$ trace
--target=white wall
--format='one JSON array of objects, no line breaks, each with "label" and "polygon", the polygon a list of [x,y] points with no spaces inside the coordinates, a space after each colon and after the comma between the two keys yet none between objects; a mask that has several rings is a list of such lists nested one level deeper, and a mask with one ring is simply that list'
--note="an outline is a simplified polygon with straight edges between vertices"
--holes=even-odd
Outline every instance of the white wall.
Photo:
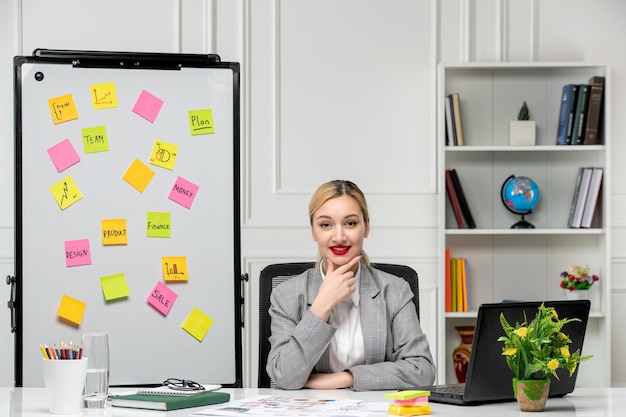
[{"label": "white wall", "polygon": [[[626,73],[626,58],[623,52],[626,29],[621,21],[626,14],[626,2],[615,0],[475,0],[289,0],[110,0],[105,3],[81,0],[10,0],[0,2],[0,91],[1,109],[12,108],[12,56],[29,54],[36,48],[202,53],[219,53],[224,61],[237,61],[242,63],[242,267],[252,278],[246,290],[248,304],[245,320],[244,382],[253,386],[256,382],[256,316],[258,289],[255,280],[265,264],[314,258],[316,250],[308,231],[306,212],[309,196],[320,182],[336,178],[353,178],[368,194],[373,224],[366,247],[373,260],[411,264],[420,274],[423,325],[435,341],[435,298],[437,198],[434,112],[435,69],[437,61],[608,61],[612,66],[614,155],[624,155],[626,143],[618,139],[626,133],[623,118],[617,117],[626,107],[623,96]],[[13,115],[7,111],[0,113],[0,140],[5,151],[0,154],[0,192],[4,197],[0,212],[0,274],[13,274],[13,191],[12,172]],[[613,160],[612,223],[613,314],[618,318],[626,312],[626,239],[625,196],[623,163]],[[13,384],[13,352],[7,308],[0,308],[0,386]],[[616,347],[613,357],[613,384],[626,386],[626,359]],[[614,320],[613,346],[624,346],[626,338],[618,320]],[[8,300],[8,286],[0,296]]]}]

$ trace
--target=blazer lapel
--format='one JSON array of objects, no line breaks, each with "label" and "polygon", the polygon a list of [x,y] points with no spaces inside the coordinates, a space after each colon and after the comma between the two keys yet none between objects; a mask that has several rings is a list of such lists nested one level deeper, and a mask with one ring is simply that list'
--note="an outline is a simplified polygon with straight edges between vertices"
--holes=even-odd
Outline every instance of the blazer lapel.
[{"label": "blazer lapel", "polygon": [[[314,268],[310,271],[308,276],[307,293],[307,304],[306,308],[310,308],[313,301],[317,296],[322,280],[319,263],[316,263]],[[321,373],[326,373],[330,372],[329,350],[327,348],[314,368]]]},{"label": "blazer lapel", "polygon": [[360,309],[361,325],[362,329],[366,364],[383,362],[385,359],[387,332],[387,327],[386,306],[383,297],[380,296],[380,290],[374,281],[371,268],[364,266],[361,270],[361,280],[360,284],[361,288]]}]

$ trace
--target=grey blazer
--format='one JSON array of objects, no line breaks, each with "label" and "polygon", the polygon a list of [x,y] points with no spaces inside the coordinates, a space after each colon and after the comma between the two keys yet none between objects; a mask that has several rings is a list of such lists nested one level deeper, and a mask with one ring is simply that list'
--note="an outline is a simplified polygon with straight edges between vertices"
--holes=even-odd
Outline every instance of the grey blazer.
[{"label": "grey blazer", "polygon": [[[435,368],[426,335],[422,332],[412,299],[413,295],[407,282],[400,278],[362,264],[360,278],[360,311],[366,364],[348,368],[354,379],[353,389],[358,391],[375,390],[408,389],[432,385],[435,378]],[[270,296],[271,335],[270,339],[271,346],[266,369],[270,377],[283,389],[299,389],[303,387],[312,372],[330,373],[328,349],[336,329],[310,312],[309,308],[317,295],[322,281],[320,270],[317,265],[302,274],[286,281],[275,288]]]}]

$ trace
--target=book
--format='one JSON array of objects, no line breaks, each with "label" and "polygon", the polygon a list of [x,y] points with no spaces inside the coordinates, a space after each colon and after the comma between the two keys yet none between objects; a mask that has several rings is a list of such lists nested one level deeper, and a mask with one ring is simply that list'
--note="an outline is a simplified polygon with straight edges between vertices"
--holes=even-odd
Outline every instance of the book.
[{"label": "book", "polygon": [[572,145],[579,145],[583,144],[586,124],[586,117],[588,105],[588,98],[590,86],[582,83],[578,88],[578,93],[576,109],[575,111],[571,142]]},{"label": "book", "polygon": [[578,186],[576,202],[573,215],[572,216],[569,225],[570,228],[580,228],[584,209],[589,189],[590,182],[593,169],[586,166],[583,170],[581,180],[579,186]]},{"label": "book", "polygon": [[450,170],[446,170],[446,189],[450,203],[452,207],[455,218],[459,229],[465,229],[466,227],[464,219],[455,186],[454,185],[451,172]]},{"label": "book", "polygon": [[112,406],[120,407],[146,409],[168,411],[194,407],[224,403],[230,401],[230,394],[225,392],[217,391],[202,391],[200,394],[185,396],[158,395],[152,394],[135,394],[116,396],[112,398]]},{"label": "book", "polygon": [[215,391],[222,388],[222,386],[218,384],[210,385],[204,385],[203,383],[204,390],[181,390],[173,389],[168,386],[162,386],[151,388],[142,388],[137,391],[136,394],[151,395],[182,396],[188,396],[195,395],[210,391]]},{"label": "book", "polygon": [[573,197],[569,215],[568,220],[568,228],[572,224],[573,218],[580,189],[580,185],[582,177],[584,171],[584,167],[579,167],[574,188]]},{"label": "book", "polygon": [[601,142],[600,137],[601,119],[603,104],[603,98],[605,77],[601,76],[594,76],[589,79],[590,90],[589,94],[587,114],[587,120],[583,142],[583,144],[588,145],[600,144]]},{"label": "book", "polygon": [[458,143],[455,130],[455,124],[454,119],[452,98],[449,94],[445,99],[445,116],[446,128],[447,142],[446,142],[448,146],[456,146]]},{"label": "book", "polygon": [[456,259],[452,258],[450,261],[450,266],[451,272],[450,276],[451,292],[451,311],[454,312],[458,311],[457,308],[457,281],[456,277],[457,273],[457,266]]},{"label": "book", "polygon": [[454,186],[464,219],[465,219],[466,227],[471,229],[476,227],[474,219],[466,199],[459,177],[455,169],[450,169],[451,178]]},{"label": "book", "polygon": [[457,300],[457,311],[462,312],[467,312],[466,305],[466,286],[464,266],[464,258],[457,258],[457,285],[460,286],[460,291],[457,292],[458,299]]},{"label": "book", "polygon": [[596,208],[602,184],[603,172],[603,168],[593,168],[590,182],[589,189],[584,208],[580,228],[588,228],[592,227],[592,222]]},{"label": "book", "polygon": [[451,284],[450,280],[451,275],[450,266],[451,253],[449,249],[446,249],[445,252],[445,311],[448,312],[452,311],[451,308]]},{"label": "book", "polygon": [[454,123],[456,138],[458,146],[464,146],[464,138],[463,134],[461,112],[460,101],[460,97],[459,93],[451,93],[452,101],[452,111]]},{"label": "book", "polygon": [[577,98],[577,94],[578,86],[575,84],[567,84],[563,86],[562,93],[561,104],[558,123],[556,145],[568,145],[568,136],[571,141],[571,130],[573,126],[573,115],[575,110],[575,106]]}]

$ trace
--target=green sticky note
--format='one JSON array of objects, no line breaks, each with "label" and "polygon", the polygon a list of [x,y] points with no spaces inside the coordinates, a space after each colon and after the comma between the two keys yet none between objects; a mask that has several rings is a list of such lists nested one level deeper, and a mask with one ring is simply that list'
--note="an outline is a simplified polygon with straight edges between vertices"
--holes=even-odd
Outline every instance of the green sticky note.
[{"label": "green sticky note", "polygon": [[130,293],[124,274],[122,273],[108,276],[104,276],[100,278],[101,287],[106,301],[109,301],[121,298],[128,297]]},{"label": "green sticky note", "polygon": [[97,126],[95,127],[85,128],[81,130],[85,154],[107,151],[109,150],[108,140],[105,126]]},{"label": "green sticky note", "polygon": [[430,396],[430,391],[426,390],[404,390],[406,391],[401,391],[390,393],[385,394],[385,398],[405,400],[408,399],[417,398],[426,396]]},{"label": "green sticky note", "polygon": [[213,324],[213,320],[199,309],[194,307],[184,322],[181,327],[197,340],[201,342]]},{"label": "green sticky note", "polygon": [[148,237],[152,237],[171,238],[171,213],[167,212],[147,212],[146,235]]},{"label": "green sticky note", "polygon": [[189,119],[190,135],[196,135],[211,134],[215,133],[213,118],[212,113],[212,109],[202,109],[198,110],[189,110]]}]

